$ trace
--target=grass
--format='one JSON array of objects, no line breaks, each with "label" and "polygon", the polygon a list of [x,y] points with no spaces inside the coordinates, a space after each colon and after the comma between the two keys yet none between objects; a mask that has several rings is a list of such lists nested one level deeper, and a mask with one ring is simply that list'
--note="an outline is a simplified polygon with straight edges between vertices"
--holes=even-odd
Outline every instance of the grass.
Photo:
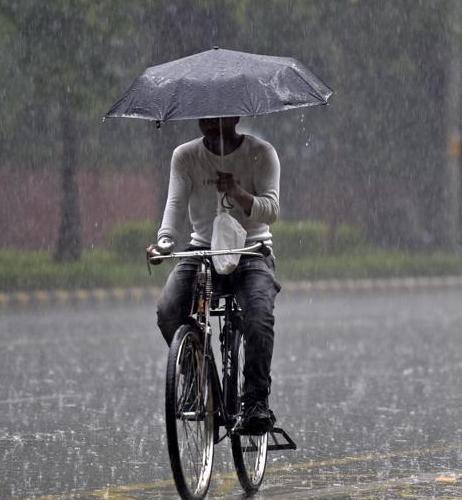
[{"label": "grass", "polygon": [[[152,268],[152,277],[148,273],[142,257],[137,261],[128,263],[121,260],[113,253],[102,250],[85,251],[80,262],[60,264],[54,262],[48,253],[12,250],[0,250],[0,290],[5,291],[48,289],[99,288],[163,285],[172,265],[166,263]],[[399,276],[432,276],[457,275],[462,274],[462,256],[444,253],[413,253],[362,248],[352,253],[332,256],[311,256],[291,260],[277,259],[277,272],[280,280],[316,280],[325,279],[394,277]]]},{"label": "grass", "polygon": [[100,250],[84,252],[81,261],[72,263],[55,263],[47,252],[30,252],[11,250],[0,250],[0,289],[5,291],[20,290],[88,288],[102,288],[157,285],[164,282],[170,267],[166,264],[154,267],[152,276],[148,275],[147,266],[141,257],[140,262],[130,263],[123,263],[112,253]]},{"label": "grass", "polygon": [[411,253],[400,251],[386,251],[374,249],[369,250],[365,249],[348,254],[329,256],[317,256],[291,260],[277,260],[277,270],[282,279],[298,280],[340,279],[345,278],[356,279],[394,277],[425,276],[434,276],[457,275],[462,274],[462,256],[440,252],[430,253]]}]

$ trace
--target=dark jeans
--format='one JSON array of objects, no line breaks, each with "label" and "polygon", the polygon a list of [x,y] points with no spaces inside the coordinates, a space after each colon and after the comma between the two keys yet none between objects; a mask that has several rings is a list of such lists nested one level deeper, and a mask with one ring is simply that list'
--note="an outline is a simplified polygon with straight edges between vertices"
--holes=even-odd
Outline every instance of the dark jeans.
[{"label": "dark jeans", "polygon": [[[243,312],[244,336],[246,343],[244,375],[245,383],[245,398],[250,400],[263,399],[269,395],[271,383],[270,371],[274,339],[274,317],[273,313],[275,297],[280,290],[280,284],[275,280],[274,267],[274,260],[273,256],[261,257],[242,256],[236,271],[225,277],[213,273],[214,288],[225,280],[228,286],[235,294]],[[163,290],[158,306],[158,325],[169,346],[177,328],[185,322],[191,311],[193,286],[199,260],[192,258],[182,258],[171,273]]]}]

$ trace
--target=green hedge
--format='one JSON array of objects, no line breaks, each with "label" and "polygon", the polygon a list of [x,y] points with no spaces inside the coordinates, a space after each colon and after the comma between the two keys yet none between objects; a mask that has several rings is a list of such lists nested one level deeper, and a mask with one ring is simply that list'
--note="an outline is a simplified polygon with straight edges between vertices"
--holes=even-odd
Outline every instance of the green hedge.
[{"label": "green hedge", "polygon": [[354,226],[344,224],[337,226],[333,239],[331,248],[329,248],[329,229],[327,225],[321,222],[306,220],[299,221],[279,221],[271,226],[271,231],[273,235],[273,243],[276,256],[281,259],[294,259],[312,256],[318,256],[330,253],[341,254],[350,253],[366,245],[366,242],[358,228]]},{"label": "green hedge", "polygon": [[[152,277],[148,273],[143,257],[132,263],[123,262],[111,252],[98,250],[84,253],[81,261],[74,263],[55,263],[47,252],[37,252],[10,250],[0,250],[0,290],[7,291],[23,290],[116,287],[163,285],[174,263],[166,263],[152,268]],[[360,278],[449,275],[462,275],[462,256],[442,253],[426,254],[422,253],[388,252],[376,250],[365,250],[349,254],[308,257],[290,260],[277,258],[276,264],[278,279],[283,280],[308,280],[354,278]]]},{"label": "green hedge", "polygon": [[[460,275],[462,271],[462,256],[442,253],[412,253],[393,251],[385,251],[368,247],[357,228],[345,225],[339,226],[334,236],[334,252],[328,253],[328,227],[322,223],[310,221],[283,221],[272,226],[279,280],[314,280],[336,278],[364,278],[405,276]],[[108,249],[85,251],[80,261],[73,263],[55,263],[49,253],[12,250],[0,250],[0,291],[70,288],[122,287],[135,286],[162,285],[172,267],[172,262],[152,267],[153,275],[148,275],[144,251],[145,245],[152,241],[154,231],[153,224],[150,220],[119,225],[107,236]]]},{"label": "green hedge", "polygon": [[[298,221],[280,221],[271,226],[275,254],[282,259],[295,259],[310,256],[317,256],[329,253],[341,254],[349,253],[365,246],[366,242],[357,227],[343,224],[337,227],[331,243],[331,248],[329,248],[329,228],[325,223],[308,220]],[[136,221],[118,225],[107,235],[107,246],[109,250],[114,252],[122,262],[137,262],[143,254],[146,244],[152,241],[155,234],[153,221]]]},{"label": "green hedge", "polygon": [[146,220],[124,223],[116,226],[108,234],[106,238],[107,246],[108,250],[112,251],[122,262],[138,262],[143,259],[145,254],[144,250],[148,244],[153,242],[155,235],[154,225],[152,221]]}]

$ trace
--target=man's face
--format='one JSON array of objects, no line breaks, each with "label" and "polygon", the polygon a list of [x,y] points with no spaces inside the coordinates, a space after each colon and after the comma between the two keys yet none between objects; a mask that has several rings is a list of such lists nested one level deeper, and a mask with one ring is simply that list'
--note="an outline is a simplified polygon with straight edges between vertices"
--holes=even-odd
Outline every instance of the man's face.
[{"label": "man's face", "polygon": [[[199,127],[201,131],[205,137],[212,140],[215,139],[215,140],[219,138],[220,132],[219,118],[207,118],[205,119],[199,119]],[[225,137],[231,133],[234,133],[235,127],[239,120],[239,117],[223,117],[222,120],[222,124],[223,136]]]}]

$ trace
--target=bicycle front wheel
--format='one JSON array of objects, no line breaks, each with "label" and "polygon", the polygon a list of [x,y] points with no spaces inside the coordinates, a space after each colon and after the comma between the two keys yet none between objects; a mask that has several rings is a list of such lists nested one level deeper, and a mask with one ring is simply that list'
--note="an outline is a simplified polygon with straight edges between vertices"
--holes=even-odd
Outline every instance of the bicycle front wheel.
[{"label": "bicycle front wheel", "polygon": [[[261,435],[248,435],[232,434],[231,438],[233,458],[238,478],[242,487],[248,494],[255,493],[259,488],[263,480],[267,459],[268,433]],[[230,399],[230,405],[233,413],[237,415],[241,409],[241,404],[244,391],[244,377],[245,343],[244,338],[241,332],[237,330],[235,333],[234,343],[231,354]]]},{"label": "bicycle front wheel", "polygon": [[191,325],[183,325],[176,332],[169,351],[166,384],[166,421],[168,448],[173,475],[178,492],[183,499],[192,500],[204,498],[207,493],[212,471],[214,446],[213,397],[210,376],[208,372],[207,365],[203,366],[203,349],[199,334]]}]

